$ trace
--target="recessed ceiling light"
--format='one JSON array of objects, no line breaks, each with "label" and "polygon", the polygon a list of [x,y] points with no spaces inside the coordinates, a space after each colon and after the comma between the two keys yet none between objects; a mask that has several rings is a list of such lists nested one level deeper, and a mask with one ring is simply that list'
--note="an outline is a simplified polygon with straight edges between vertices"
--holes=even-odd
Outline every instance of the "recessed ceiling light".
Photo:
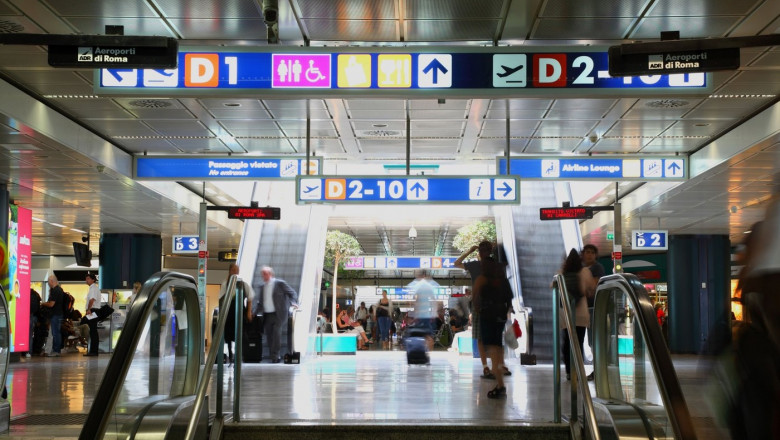
[{"label": "recessed ceiling light", "polygon": [[223,106],[228,107],[241,107],[241,104],[239,103],[223,103]]},{"label": "recessed ceiling light", "polygon": [[48,223],[54,226],[56,226],[62,228],[66,228],[67,226],[61,224],[55,223]]},{"label": "recessed ceiling light", "polygon": [[378,128],[385,128],[389,125],[385,124],[378,123],[376,124],[372,124],[373,127]]},{"label": "recessed ceiling light", "polygon": [[699,127],[705,127],[711,125],[708,123],[696,123],[698,124],[694,124],[694,126]]}]

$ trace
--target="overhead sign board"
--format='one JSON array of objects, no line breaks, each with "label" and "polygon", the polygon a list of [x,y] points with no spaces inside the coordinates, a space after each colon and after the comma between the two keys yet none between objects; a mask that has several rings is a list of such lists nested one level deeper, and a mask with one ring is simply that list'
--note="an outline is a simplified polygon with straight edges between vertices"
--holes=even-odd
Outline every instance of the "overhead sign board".
[{"label": "overhead sign board", "polygon": [[632,242],[632,250],[668,250],[668,230],[632,230],[631,238]]},{"label": "overhead sign board", "polygon": [[174,235],[172,238],[173,241],[172,246],[174,254],[197,254],[199,250],[199,237],[196,235]]},{"label": "overhead sign board", "polygon": [[396,269],[421,269],[440,270],[457,269],[454,265],[457,256],[425,256],[421,257],[413,256],[362,256],[358,257],[348,257],[343,267],[347,270],[380,270],[387,269],[391,270]]},{"label": "overhead sign board", "polygon": [[685,73],[696,73],[713,71],[738,69],[740,65],[740,48],[732,48],[686,51],[670,51],[654,53],[623,53],[620,46],[609,47],[608,55],[609,59],[608,66],[609,74],[614,77],[640,75],[661,75]]},{"label": "overhead sign board", "polygon": [[436,97],[461,96],[590,96],[597,94],[625,96],[656,94],[660,91],[675,94],[707,94],[710,90],[707,74],[654,75],[616,78],[609,75],[607,48],[588,48],[584,52],[570,47],[545,47],[528,48],[506,47],[474,48],[435,47],[370,49],[366,48],[284,48],[284,52],[274,53],[280,48],[183,48],[178,57],[178,69],[104,69],[97,71],[94,83],[96,94],[147,94],[177,96],[243,95],[324,97],[329,96],[431,96],[430,91],[436,91]]},{"label": "overhead sign board", "polygon": [[[688,158],[684,156],[654,156],[634,157],[630,156],[576,157],[550,156],[548,157],[532,157],[510,158],[510,174],[519,176],[525,180],[580,180],[641,181],[673,181],[684,180],[688,178]],[[498,157],[497,162],[497,169],[499,174],[506,175],[506,161],[505,157]]]},{"label": "overhead sign board", "polygon": [[[301,174],[306,174],[306,160],[299,157],[283,157],[245,156],[241,157],[209,156],[184,157],[176,156],[141,156],[134,159],[134,178],[145,180],[263,180],[292,179]],[[321,167],[321,158],[311,158],[309,162],[310,174],[314,175],[319,174]]]},{"label": "overhead sign board", "polygon": [[364,177],[330,176],[311,177],[299,175],[296,179],[296,202],[301,203],[334,203],[345,204],[368,203],[398,203],[403,204],[426,203],[508,204],[516,204],[520,202],[518,177],[473,176],[469,177],[459,176],[369,176]]},{"label": "overhead sign board", "polygon": [[593,211],[591,207],[583,206],[578,207],[558,207],[540,208],[540,220],[564,220],[573,219],[577,220],[584,219],[589,219],[593,217]]},{"label": "overhead sign board", "polygon": [[160,68],[176,68],[178,61],[178,40],[168,37],[166,46],[151,46],[135,44],[131,40],[125,45],[78,44],[58,45],[52,44],[48,46],[48,64],[53,67],[88,68],[96,69],[107,68],[118,70],[141,68],[151,69]]}]

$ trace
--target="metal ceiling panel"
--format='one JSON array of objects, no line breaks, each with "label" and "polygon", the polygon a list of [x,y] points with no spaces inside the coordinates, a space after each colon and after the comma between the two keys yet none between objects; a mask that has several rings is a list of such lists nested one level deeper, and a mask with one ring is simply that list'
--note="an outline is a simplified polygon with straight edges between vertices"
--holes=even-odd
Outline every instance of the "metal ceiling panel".
[{"label": "metal ceiling panel", "polygon": [[46,4],[60,16],[103,17],[157,17],[157,15],[146,1],[106,0],[81,0],[77,1],[69,0],[46,0]]},{"label": "metal ceiling panel", "polygon": [[600,138],[596,144],[591,147],[589,143],[584,143],[580,147],[580,149],[585,148],[587,152],[598,153],[611,153],[615,152],[626,153],[635,153],[639,151],[647,140],[648,139],[634,138],[622,139]]},{"label": "metal ceiling panel", "polygon": [[567,0],[548,0],[539,15],[541,17],[610,17],[638,17],[651,0],[640,1],[630,0],[588,0],[572,2]]},{"label": "metal ceiling panel", "polygon": [[662,121],[656,120],[652,121],[636,120],[619,120],[602,135],[619,137],[624,136],[641,136],[646,137],[658,135],[671,126],[674,122],[670,120]]},{"label": "metal ceiling panel", "polygon": [[85,119],[84,121],[96,130],[103,132],[111,133],[112,136],[155,136],[157,134],[141,121],[122,119]]},{"label": "metal ceiling panel", "polygon": [[404,0],[400,1],[404,1],[407,19],[431,19],[435,20],[444,19],[455,19],[496,18],[500,17],[506,2],[505,0],[486,0],[475,2],[472,0],[430,0],[426,1]]},{"label": "metal ceiling panel", "polygon": [[733,124],[729,121],[699,120],[687,119],[686,120],[675,122],[667,131],[663,132],[663,136],[714,136],[732,125]]},{"label": "metal ceiling panel", "polygon": [[163,136],[215,136],[213,132],[212,132],[199,121],[164,120],[148,120],[146,123],[153,129]]},{"label": "metal ceiling panel", "polygon": [[544,120],[541,123],[537,131],[536,136],[574,136],[584,138],[590,133],[598,121],[594,120]]},{"label": "metal ceiling panel", "polygon": [[[336,138],[337,139],[311,139],[310,145],[312,152],[316,152],[318,155],[327,154],[342,154],[346,152],[342,145],[340,140]],[[306,150],[306,139],[290,139],[289,141],[295,149],[304,154]]]},{"label": "metal ceiling panel", "polygon": [[360,120],[368,120],[379,121],[394,120],[405,121],[406,117],[406,112],[403,110],[358,110],[354,111],[347,111],[351,119]]},{"label": "metal ceiling panel", "polygon": [[646,17],[642,19],[637,27],[633,30],[628,38],[635,39],[658,39],[660,36],[660,30],[680,30],[680,37],[684,39],[689,38],[725,37],[728,31],[735,26],[742,17],[738,16],[691,16],[687,17],[673,16],[664,16],[662,17]]},{"label": "metal ceiling panel", "polygon": [[[306,120],[297,120],[289,119],[287,120],[281,120],[277,121],[278,125],[284,130],[305,130],[306,126]],[[311,120],[310,125],[311,129],[324,130],[331,130],[335,131],[335,127],[334,123],[330,120]]]},{"label": "metal ceiling panel", "polygon": [[[494,156],[503,155],[506,147],[506,139],[478,139],[474,153],[487,156],[487,157]],[[528,144],[529,139],[518,139],[512,138],[510,141],[510,152],[520,154]],[[473,153],[470,151],[464,151],[461,153]]]},{"label": "metal ceiling panel", "polygon": [[705,16],[728,15],[746,15],[759,4],[766,0],[746,0],[742,1],[720,0],[671,0],[659,1],[655,0],[646,15],[655,17],[664,16]]},{"label": "metal ceiling panel", "polygon": [[[557,100],[549,99],[528,98],[530,99],[510,99],[509,102],[510,115],[514,115],[514,110],[537,110],[541,109],[544,110],[549,109],[552,104]],[[489,110],[500,111],[504,111],[506,108],[506,100],[502,99],[498,100],[490,100],[488,108]],[[564,99],[563,101],[568,101]]]},{"label": "metal ceiling panel", "polygon": [[271,139],[247,138],[240,138],[236,141],[250,153],[265,153],[272,154],[270,153],[284,154],[297,152],[291,145],[289,141],[283,138]]},{"label": "metal ceiling panel", "polygon": [[272,117],[268,111],[264,109],[244,110],[236,110],[224,108],[220,109],[210,109],[209,114],[216,119],[222,120],[229,119],[256,120],[267,119],[271,119]]},{"label": "metal ceiling panel", "polygon": [[302,18],[337,19],[362,19],[369,18],[377,20],[397,19],[395,0],[374,0],[370,1],[360,0],[296,0],[295,3],[299,10]]},{"label": "metal ceiling panel", "polygon": [[267,28],[265,23],[262,18],[251,19],[245,18],[240,19],[234,18],[204,18],[200,19],[192,18],[169,18],[167,21],[175,28],[182,38],[186,39],[231,40],[267,40]]},{"label": "metal ceiling panel", "polygon": [[530,154],[559,153],[562,152],[574,152],[583,140],[578,138],[552,138],[550,139],[531,139],[523,152]]},{"label": "metal ceiling panel", "polygon": [[[510,109],[509,113],[511,120],[522,119],[538,120],[543,118],[547,112],[547,109],[542,109],[516,110]],[[490,108],[485,115],[485,120],[506,120],[506,111],[502,108],[496,108],[494,109]]]},{"label": "metal ceiling panel", "polygon": [[169,139],[170,143],[184,152],[193,152],[219,154],[226,153],[231,151],[227,146],[218,139]]},{"label": "metal ceiling panel", "polygon": [[468,114],[466,110],[433,110],[430,109],[426,110],[410,110],[409,113],[411,119],[422,119],[420,120],[429,119],[441,120],[450,119],[461,120],[466,118]]},{"label": "metal ceiling panel", "polygon": [[467,40],[484,41],[492,41],[497,33],[501,22],[500,20],[479,19],[471,19],[467,20],[406,20],[404,23],[407,41],[463,41]]},{"label": "metal ceiling panel", "polygon": [[587,39],[610,40],[622,40],[635,19],[631,18],[595,18],[584,20],[577,18],[546,18],[539,20],[531,35],[532,39],[547,39],[564,40]]},{"label": "metal ceiling panel", "polygon": [[[716,93],[726,95],[766,95],[775,96],[780,95],[780,86],[776,83],[758,83],[744,84],[730,83],[718,90]],[[767,101],[771,99],[770,97],[766,97]]]},{"label": "metal ceiling panel", "polygon": [[162,19],[115,17],[70,17],[66,19],[79,33],[88,34],[105,34],[105,25],[119,25],[124,26],[124,35],[154,36],[178,37]]},{"label": "metal ceiling panel", "polygon": [[237,98],[235,99],[226,97],[224,98],[203,98],[195,100],[203,107],[210,110],[216,110],[220,109],[237,111],[258,110],[265,110],[265,107],[259,99],[245,99]]},{"label": "metal ceiling panel", "polygon": [[310,39],[316,41],[398,41],[398,22],[394,20],[339,20],[317,19],[301,19],[309,33]]},{"label": "metal ceiling panel", "polygon": [[165,17],[188,18],[199,18],[203,19],[216,18],[263,18],[260,9],[256,1],[252,0],[211,0],[207,1],[195,0],[154,0],[157,6]]},{"label": "metal ceiling panel", "polygon": [[74,85],[84,85],[85,83],[82,77],[69,70],[57,70],[50,69],[46,70],[10,70],[6,72],[16,80],[25,84],[51,84]]},{"label": "metal ceiling panel", "polygon": [[[306,120],[306,109],[286,108],[269,109],[272,117],[277,119],[300,120]],[[331,119],[330,113],[324,109],[318,109],[312,108],[310,111],[310,118],[313,120],[327,120]]]},{"label": "metal ceiling panel", "polygon": [[[542,120],[524,119],[510,119],[509,123],[510,127],[510,136],[520,136],[528,134],[529,136],[539,125]],[[482,121],[482,129],[480,133],[481,136],[496,136],[495,131],[501,132],[497,136],[505,136],[506,132],[506,120],[492,119],[486,119]]]},{"label": "metal ceiling panel", "polygon": [[641,151],[643,153],[677,153],[675,152],[687,153],[696,149],[710,139],[691,139],[669,138],[656,138],[649,142]]},{"label": "metal ceiling panel", "polygon": [[[354,132],[355,131],[378,130],[393,131],[405,131],[406,126],[405,121],[368,121],[351,119],[350,124]],[[414,125],[420,123],[417,121],[411,121],[412,129],[415,129]]]},{"label": "metal ceiling panel", "polygon": [[5,33],[44,33],[44,30],[34,23],[35,22],[24,16],[2,14],[0,17],[0,32]]},{"label": "metal ceiling panel", "polygon": [[145,109],[135,108],[130,111],[134,116],[140,119],[154,120],[156,119],[179,120],[190,120],[195,119],[195,116],[189,111],[185,109]]},{"label": "metal ceiling panel", "polygon": [[748,64],[751,67],[776,67],[780,66],[780,50],[770,50],[763,53],[756,59],[752,62]]},{"label": "metal ceiling panel", "polygon": [[413,139],[414,138],[428,137],[429,138],[457,138],[457,141],[460,142],[463,132],[462,130],[454,127],[452,128],[447,128],[432,130],[418,130],[412,129],[411,135]]},{"label": "metal ceiling panel", "polygon": [[35,92],[49,99],[54,99],[53,96],[91,96],[93,93],[93,86],[86,84],[73,84],[69,85],[57,84],[41,84],[37,85],[31,85],[30,88]]},{"label": "metal ceiling panel", "polygon": [[[309,134],[313,137],[325,137],[338,138],[338,133],[335,129],[333,130],[321,128],[311,129]],[[306,138],[306,130],[300,129],[284,129],[284,133],[287,137],[296,138]]]},{"label": "metal ceiling panel", "polygon": [[347,110],[350,111],[353,117],[360,114],[356,111],[369,110],[405,110],[406,106],[406,100],[392,100],[390,99],[384,100],[349,99],[351,100],[342,100]]},{"label": "metal ceiling panel", "polygon": [[113,141],[126,150],[136,153],[151,152],[163,154],[168,154],[177,153],[180,151],[164,139],[124,139],[116,140]]}]

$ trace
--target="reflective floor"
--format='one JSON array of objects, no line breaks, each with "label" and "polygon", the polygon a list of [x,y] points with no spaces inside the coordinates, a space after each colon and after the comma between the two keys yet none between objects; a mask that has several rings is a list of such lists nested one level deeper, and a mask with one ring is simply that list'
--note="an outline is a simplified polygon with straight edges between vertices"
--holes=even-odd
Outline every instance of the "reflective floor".
[{"label": "reflective floor", "polygon": [[[390,421],[409,424],[422,423],[488,424],[547,423],[553,420],[552,369],[550,365],[522,366],[517,358],[506,361],[513,374],[506,377],[508,397],[501,400],[486,399],[486,393],[495,385],[494,381],[480,378],[481,366],[478,359],[442,351],[432,353],[430,366],[407,366],[403,351],[380,351],[370,350],[355,355],[312,357],[297,365],[271,364],[244,364],[242,379],[242,417],[247,420],[272,420],[283,423],[358,423],[370,421]],[[108,354],[93,359],[75,353],[58,358],[35,357],[11,364],[8,382],[12,413],[10,434],[1,438],[48,439],[77,437],[84,418],[77,416],[88,412],[108,361]],[[700,439],[726,438],[723,431],[715,425],[708,402],[707,375],[701,372],[705,360],[694,356],[675,356],[675,365]],[[229,376],[225,391],[232,392],[233,382]],[[564,378],[562,390],[565,396],[570,389]]]}]

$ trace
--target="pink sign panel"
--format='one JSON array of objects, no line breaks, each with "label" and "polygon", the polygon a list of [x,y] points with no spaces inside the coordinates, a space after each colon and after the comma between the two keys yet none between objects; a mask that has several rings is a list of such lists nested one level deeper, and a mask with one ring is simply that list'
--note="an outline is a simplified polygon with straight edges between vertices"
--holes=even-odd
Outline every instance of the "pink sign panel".
[{"label": "pink sign panel", "polygon": [[272,78],[272,88],[331,88],[331,54],[272,54],[272,65],[273,71]]},{"label": "pink sign panel", "polygon": [[345,263],[345,269],[359,269],[363,267],[363,258],[361,257],[350,257]]}]

